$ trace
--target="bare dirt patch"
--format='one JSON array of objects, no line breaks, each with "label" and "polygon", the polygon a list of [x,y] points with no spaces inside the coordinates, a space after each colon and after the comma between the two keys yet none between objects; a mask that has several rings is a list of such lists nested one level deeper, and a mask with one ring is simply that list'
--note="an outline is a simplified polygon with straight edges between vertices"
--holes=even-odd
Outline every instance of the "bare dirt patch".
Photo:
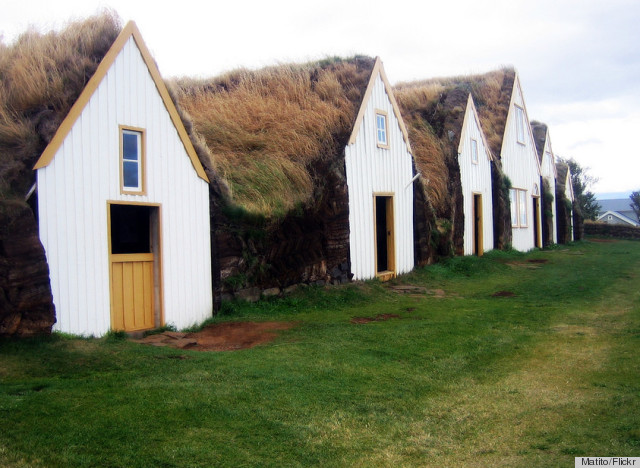
[{"label": "bare dirt patch", "polygon": [[544,264],[548,262],[548,259],[530,259],[529,258],[528,263],[539,264]]},{"label": "bare dirt patch", "polygon": [[602,238],[589,238],[590,243],[591,242],[600,243],[615,243],[620,241],[616,239]]},{"label": "bare dirt patch", "polygon": [[374,317],[354,317],[349,321],[354,324],[364,324],[376,321],[386,321],[392,319],[398,319],[401,317],[396,314],[379,314]]},{"label": "bare dirt patch", "polygon": [[388,288],[397,294],[406,295],[413,298],[421,299],[427,296],[438,298],[455,297],[460,297],[455,293],[451,293],[447,294],[444,290],[440,289],[429,289],[425,287],[412,285],[393,285]]},{"label": "bare dirt patch", "polygon": [[203,351],[230,351],[250,348],[273,341],[278,335],[278,331],[290,329],[298,325],[297,323],[287,322],[226,322],[208,326],[196,333],[165,332],[161,334],[151,335],[139,340],[133,340],[139,343],[157,346],[167,346],[176,348]]},{"label": "bare dirt patch", "polygon": [[508,291],[502,290],[504,291],[499,291],[492,294],[491,296],[494,297],[512,297],[516,296],[516,294],[510,291]]}]

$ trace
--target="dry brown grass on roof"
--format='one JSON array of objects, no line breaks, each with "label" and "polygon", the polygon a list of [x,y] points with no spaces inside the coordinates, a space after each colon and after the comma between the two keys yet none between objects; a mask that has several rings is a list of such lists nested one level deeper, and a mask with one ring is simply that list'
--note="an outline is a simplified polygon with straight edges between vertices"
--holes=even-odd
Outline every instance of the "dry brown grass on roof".
[{"label": "dry brown grass on roof", "polygon": [[33,181],[32,166],[53,136],[55,132],[121,30],[121,22],[115,13],[107,11],[82,21],[71,23],[62,31],[42,34],[35,30],[30,30],[22,34],[13,44],[0,46],[0,197],[24,195]]},{"label": "dry brown grass on roof", "polygon": [[511,67],[504,67],[499,69],[482,74],[429,79],[423,81],[408,83],[401,83],[397,86],[398,92],[408,92],[414,88],[439,89],[443,90],[457,88],[466,90],[472,94],[487,141],[492,152],[495,156],[499,156],[502,144],[515,76],[515,70]]},{"label": "dry brown grass on roof", "polygon": [[181,79],[174,83],[179,104],[189,115],[197,132],[204,138],[214,158],[212,165],[230,188],[233,202],[253,213],[278,217],[299,206],[311,203],[322,184],[322,174],[315,173],[318,163],[338,155],[346,143],[373,65],[372,59],[366,59],[364,67],[353,61],[337,61],[324,64],[284,65],[256,71],[237,70],[214,79],[201,81]]},{"label": "dry brown grass on roof", "polygon": [[426,194],[438,217],[447,217],[450,210],[451,200],[449,185],[450,176],[446,158],[451,156],[450,144],[447,140],[440,102],[446,92],[446,88],[442,84],[435,82],[420,86],[401,87],[395,90],[395,95],[407,127],[417,169],[423,176]]}]

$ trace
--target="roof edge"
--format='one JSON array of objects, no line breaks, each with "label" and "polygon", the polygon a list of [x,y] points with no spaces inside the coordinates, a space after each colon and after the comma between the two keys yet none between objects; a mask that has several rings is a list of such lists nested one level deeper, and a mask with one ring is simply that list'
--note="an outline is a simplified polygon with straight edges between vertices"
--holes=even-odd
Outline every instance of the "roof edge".
[{"label": "roof edge", "polygon": [[197,155],[182,121],[163,81],[156,65],[134,21],[129,21],[120,33],[100,63],[94,74],[89,80],[78,98],[75,102],[33,168],[35,170],[43,168],[49,165],[84,109],[129,39],[133,37],[150,74],[182,142],[185,149],[198,176],[207,182],[209,180]]},{"label": "roof edge", "polygon": [[412,154],[408,133],[398,105],[394,95],[393,90],[389,82],[383,67],[380,57],[376,57],[374,66],[364,95],[350,136],[347,145],[355,143],[357,137],[366,111],[366,107],[373,91],[377,76],[380,75],[385,87],[386,93],[390,101],[400,127],[404,140],[410,154]]}]

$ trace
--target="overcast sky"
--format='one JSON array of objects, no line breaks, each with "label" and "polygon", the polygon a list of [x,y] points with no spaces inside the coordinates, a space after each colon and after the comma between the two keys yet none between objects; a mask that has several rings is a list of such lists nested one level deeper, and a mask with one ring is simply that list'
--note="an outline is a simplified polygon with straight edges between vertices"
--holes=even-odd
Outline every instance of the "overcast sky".
[{"label": "overcast sky", "polygon": [[8,44],[31,25],[42,31],[61,28],[66,22],[93,14],[104,8],[113,8],[125,22],[132,19],[136,22],[164,77],[179,76],[211,76],[241,66],[255,68],[280,62],[303,61],[333,55],[348,56],[356,53],[381,57],[391,83],[441,76],[483,72],[505,65],[514,65],[520,74],[529,117],[549,124],[554,153],[563,157],[573,157],[600,181],[592,188],[595,192],[624,192],[640,189],[640,146],[636,141],[640,136],[640,1],[636,0],[450,0],[437,2],[398,0],[326,0],[315,2],[285,0],[257,1],[201,1],[143,2],[136,0],[19,0],[3,0],[0,17],[0,33]]}]

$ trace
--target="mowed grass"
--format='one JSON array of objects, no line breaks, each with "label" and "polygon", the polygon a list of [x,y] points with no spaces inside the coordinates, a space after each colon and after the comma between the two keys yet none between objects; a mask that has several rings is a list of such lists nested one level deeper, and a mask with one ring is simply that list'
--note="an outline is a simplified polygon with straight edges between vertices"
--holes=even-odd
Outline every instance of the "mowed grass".
[{"label": "mowed grass", "polygon": [[[573,466],[575,456],[640,456],[640,242],[595,243],[586,241],[567,247],[527,254],[494,252],[483,258],[459,258],[420,270],[384,285],[373,282],[328,289],[308,288],[286,299],[227,305],[215,321],[262,320],[296,321],[299,326],[281,333],[275,342],[243,351],[210,353],[149,347],[117,339],[78,339],[57,335],[44,340],[0,342],[0,466]],[[362,324],[351,324],[352,317],[374,317],[380,314],[397,314],[399,318]],[[401,295],[392,286],[413,285],[424,289]]]}]

